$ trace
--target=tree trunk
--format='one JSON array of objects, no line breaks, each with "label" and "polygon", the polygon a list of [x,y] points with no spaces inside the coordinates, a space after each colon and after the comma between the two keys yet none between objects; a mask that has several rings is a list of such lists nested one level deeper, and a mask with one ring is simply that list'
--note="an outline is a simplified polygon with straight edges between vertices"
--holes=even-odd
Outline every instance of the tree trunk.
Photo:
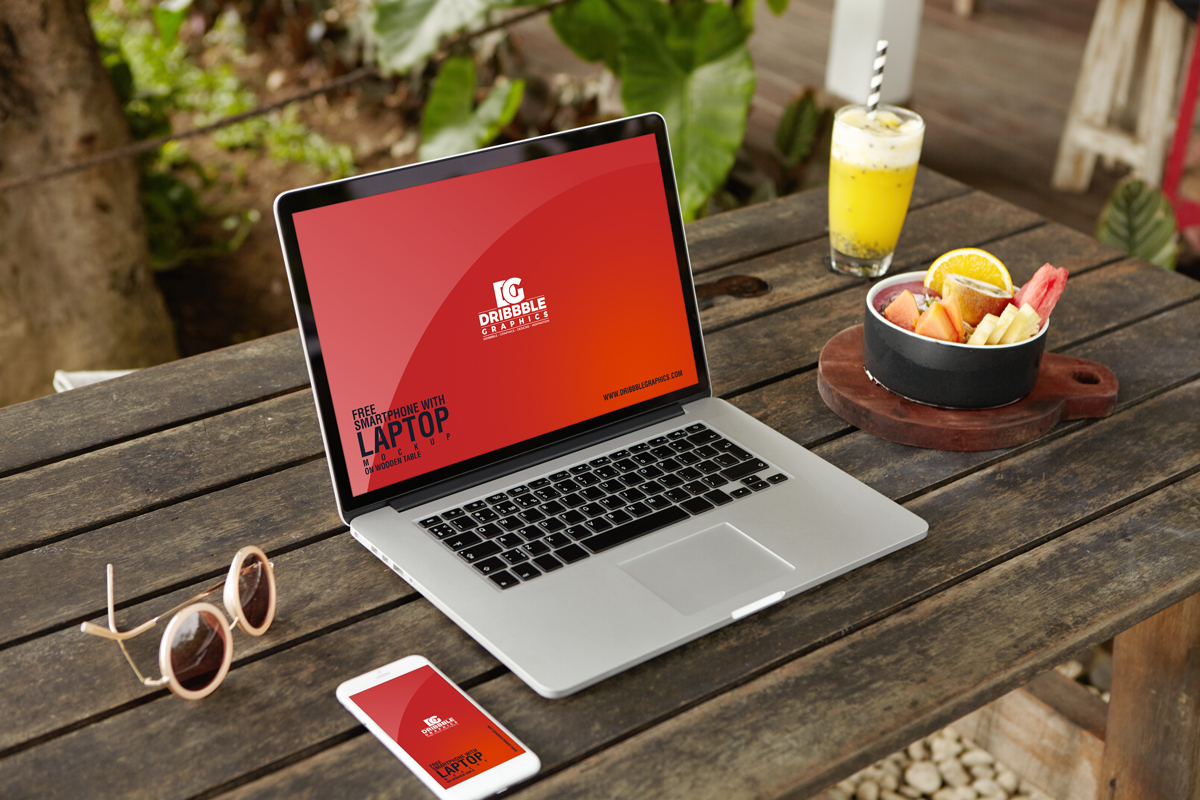
[{"label": "tree trunk", "polygon": [[[54,370],[140,368],[177,357],[171,323],[151,273],[135,161],[131,157],[69,175],[0,192],[0,406],[51,393]],[[96,42],[86,14],[85,0],[6,0],[0,4],[0,180],[49,169],[129,143],[130,135],[117,95],[101,63]]]}]

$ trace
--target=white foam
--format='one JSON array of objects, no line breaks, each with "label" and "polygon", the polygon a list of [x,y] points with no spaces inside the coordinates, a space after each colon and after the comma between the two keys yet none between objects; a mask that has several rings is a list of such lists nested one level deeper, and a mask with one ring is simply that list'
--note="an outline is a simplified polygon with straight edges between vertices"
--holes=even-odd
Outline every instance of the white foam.
[{"label": "white foam", "polygon": [[902,169],[918,163],[923,139],[924,122],[910,112],[899,109],[900,115],[882,106],[874,119],[869,118],[865,106],[855,106],[841,110],[835,119],[832,141],[832,158],[867,169]]}]

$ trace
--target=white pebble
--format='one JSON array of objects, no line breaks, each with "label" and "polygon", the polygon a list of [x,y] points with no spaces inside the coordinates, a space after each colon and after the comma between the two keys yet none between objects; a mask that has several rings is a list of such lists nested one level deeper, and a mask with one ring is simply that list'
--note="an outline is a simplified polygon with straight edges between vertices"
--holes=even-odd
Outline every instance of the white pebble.
[{"label": "white pebble", "polygon": [[887,773],[881,777],[879,782],[881,789],[892,791],[895,791],[900,786],[899,776],[889,773]]},{"label": "white pebble", "polygon": [[964,766],[968,766],[989,765],[994,763],[994,757],[989,753],[981,749],[976,748],[968,751],[961,756],[960,760]]},{"label": "white pebble", "polygon": [[854,796],[856,800],[879,800],[879,796],[880,792],[878,784],[871,780],[865,780],[859,784]]},{"label": "white pebble", "polygon": [[922,741],[919,740],[909,745],[907,749],[908,756],[914,761],[923,761],[928,759],[927,749]]},{"label": "white pebble", "polygon": [[981,779],[995,779],[996,772],[991,766],[985,765],[977,765],[969,767],[969,772],[974,778]]},{"label": "white pebble", "polygon": [[1003,800],[1007,797],[1007,793],[994,781],[989,779],[979,779],[972,784],[972,788],[983,798],[987,800]]},{"label": "white pebble", "polygon": [[959,755],[964,749],[962,744],[956,741],[944,738],[937,738],[932,744],[932,758],[936,763]]},{"label": "white pebble", "polygon": [[917,800],[923,797],[924,793],[920,790],[910,785],[904,785],[897,791],[904,796],[909,798],[912,800]]},{"label": "white pebble", "polygon": [[995,779],[998,785],[1008,793],[1011,794],[1016,792],[1019,784],[1019,779],[1017,775],[1010,770],[1001,768],[997,774]]},{"label": "white pebble", "polygon": [[946,784],[955,787],[962,787],[971,785],[971,778],[961,764],[957,760],[951,759],[937,762],[937,768]]},{"label": "white pebble", "polygon": [[908,800],[905,796],[896,792],[885,789],[881,791],[880,800]]},{"label": "white pebble", "polygon": [[827,789],[824,794],[829,800],[850,800],[850,795],[842,791],[840,785]]},{"label": "white pebble", "polygon": [[849,778],[836,784],[836,788],[848,796],[852,796],[855,790],[855,782]]},{"label": "white pebble", "polygon": [[959,741],[961,737],[959,733],[952,726],[948,726],[942,730],[939,735],[943,738],[953,741]]},{"label": "white pebble", "polygon": [[925,794],[931,794],[939,789],[942,784],[942,777],[937,768],[933,763],[926,761],[921,761],[915,763],[905,771],[905,781],[912,787]]},{"label": "white pebble", "polygon": [[1072,660],[1060,665],[1055,668],[1059,673],[1072,680],[1077,679],[1084,671],[1084,666],[1078,661]]}]

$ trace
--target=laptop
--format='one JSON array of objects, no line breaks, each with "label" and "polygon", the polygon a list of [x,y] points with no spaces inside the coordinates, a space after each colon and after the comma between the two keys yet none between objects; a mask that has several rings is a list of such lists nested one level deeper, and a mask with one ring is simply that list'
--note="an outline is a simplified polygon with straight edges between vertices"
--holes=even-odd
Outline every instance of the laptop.
[{"label": "laptop", "polygon": [[565,696],[925,537],[926,522],[712,393],[665,122],[649,114],[287,192],[276,198],[275,213],[338,508],[354,537],[537,692],[550,699]]}]

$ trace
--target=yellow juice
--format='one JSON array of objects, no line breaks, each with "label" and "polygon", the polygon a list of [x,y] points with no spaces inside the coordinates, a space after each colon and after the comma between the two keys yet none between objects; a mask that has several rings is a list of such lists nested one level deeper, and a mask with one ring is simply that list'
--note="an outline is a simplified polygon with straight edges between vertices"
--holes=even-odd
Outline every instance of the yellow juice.
[{"label": "yellow juice", "polygon": [[894,251],[909,205],[918,164],[896,169],[870,169],[832,157],[829,181],[829,226],[832,245],[841,253],[864,259],[880,258]]},{"label": "yellow juice", "polygon": [[902,228],[911,196],[924,134],[924,121],[912,111],[891,106],[880,106],[874,115],[864,106],[858,105],[841,108],[835,116],[832,138],[829,184],[829,222],[832,268],[839,272],[867,277],[877,277],[886,273]]}]

